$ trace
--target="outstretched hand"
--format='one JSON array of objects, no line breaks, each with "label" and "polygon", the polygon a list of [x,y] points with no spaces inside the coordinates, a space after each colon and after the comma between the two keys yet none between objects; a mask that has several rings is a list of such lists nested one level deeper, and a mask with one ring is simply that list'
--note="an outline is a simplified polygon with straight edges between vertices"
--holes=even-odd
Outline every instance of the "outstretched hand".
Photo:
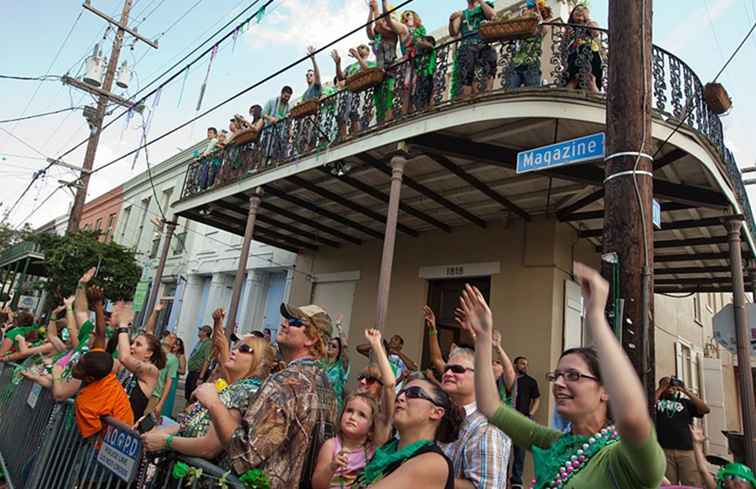
[{"label": "outstretched hand", "polygon": [[311,56],[313,56],[315,54],[316,50],[314,46],[308,46],[307,49],[307,53]]},{"label": "outstretched hand", "polygon": [[127,303],[123,301],[118,301],[114,304],[111,317],[111,321],[114,322],[120,326],[127,326],[132,323],[134,318],[134,314],[133,307],[131,303]]},{"label": "outstretched hand", "polygon": [[334,61],[337,64],[341,62],[341,58],[339,54],[338,50],[335,49],[331,51],[331,57]]},{"label": "outstretched hand", "polygon": [[91,267],[90,269],[85,272],[79,280],[79,283],[84,285],[89,283],[94,276],[96,272],[96,267]]},{"label": "outstretched hand", "polygon": [[585,309],[587,313],[599,313],[603,314],[606,306],[609,293],[609,283],[602,277],[598,271],[579,262],[574,262],[574,275],[576,280],[581,286],[582,294],[585,301]]},{"label": "outstretched hand", "polygon": [[694,444],[702,445],[706,442],[706,437],[704,433],[702,428],[691,425],[689,427]]},{"label": "outstretched hand", "polygon": [[222,322],[225,317],[225,312],[223,308],[218,308],[213,312],[212,317],[214,321],[215,324],[222,323]]},{"label": "outstretched hand", "polygon": [[424,314],[424,318],[425,324],[428,329],[432,331],[436,331],[437,327],[435,315],[433,311],[430,307],[426,305],[423,309]]},{"label": "outstretched hand", "polygon": [[482,294],[476,287],[466,284],[465,288],[460,299],[460,307],[457,311],[457,316],[461,326],[467,329],[476,338],[483,336],[490,338],[492,334],[493,319],[491,311]]},{"label": "outstretched hand", "polygon": [[65,307],[69,307],[73,305],[75,301],[75,296],[71,296],[64,298],[63,302]]},{"label": "outstretched hand", "polygon": [[105,295],[103,289],[98,286],[90,286],[87,290],[87,298],[89,302],[93,305],[104,302]]},{"label": "outstretched hand", "polygon": [[382,335],[379,329],[367,329],[364,333],[366,339],[371,346],[374,350],[378,349],[382,347]]}]

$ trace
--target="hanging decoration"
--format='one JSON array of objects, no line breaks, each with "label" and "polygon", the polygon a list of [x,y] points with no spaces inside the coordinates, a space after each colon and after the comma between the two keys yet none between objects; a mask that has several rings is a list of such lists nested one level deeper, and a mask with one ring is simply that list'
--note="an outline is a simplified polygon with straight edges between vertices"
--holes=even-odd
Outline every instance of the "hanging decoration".
[{"label": "hanging decoration", "polygon": [[266,7],[264,6],[260,8],[255,16],[256,23],[259,24],[261,23],[266,13]]},{"label": "hanging decoration", "polygon": [[233,37],[232,53],[234,53],[241,28],[239,27],[237,27],[234,31],[232,38]]},{"label": "hanging decoration", "polygon": [[187,66],[184,71],[184,75],[182,81],[180,92],[177,105],[177,108],[180,108],[184,93],[185,87],[189,74],[189,66]]},{"label": "hanging decoration", "polygon": [[210,73],[212,67],[216,56],[218,51],[218,45],[216,44],[212,50],[210,59],[205,77],[202,85],[201,90],[196,109],[198,113],[201,109],[202,103],[206,89],[207,83]]},{"label": "hanging decoration", "polygon": [[153,117],[159,104],[162,91],[162,87],[157,90],[153,99],[153,103],[150,112],[146,119],[145,119],[143,115],[142,133],[141,142],[140,146],[134,156],[132,164],[131,169],[134,170],[139,156],[141,152],[141,147],[145,145],[147,141],[147,136],[151,123]]}]

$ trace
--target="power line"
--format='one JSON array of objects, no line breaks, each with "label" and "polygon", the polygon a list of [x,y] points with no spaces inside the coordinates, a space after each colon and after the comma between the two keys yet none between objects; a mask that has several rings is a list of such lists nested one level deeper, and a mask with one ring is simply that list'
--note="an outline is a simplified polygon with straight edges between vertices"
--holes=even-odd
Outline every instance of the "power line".
[{"label": "power line", "polygon": [[0,123],[5,123],[16,122],[24,120],[33,119],[46,116],[77,110],[83,107],[67,107],[69,108],[59,109],[59,110],[42,113],[28,116],[15,118],[12,119],[0,120]]},{"label": "power line", "polygon": [[[198,115],[179,125],[157,137],[149,141],[105,164],[92,170],[92,174],[102,170],[124,159],[178,131],[184,128],[230,102],[236,99],[261,85],[277,77],[283,73],[310,59],[310,57],[320,53],[328,49],[339,42],[356,33],[375,21],[373,20],[357,27],[317,49],[311,54],[304,56],[257,82],[222,101]],[[415,0],[406,0],[384,16],[388,15],[392,12],[401,8]],[[272,3],[272,0],[267,3]]]},{"label": "power line", "polygon": [[0,130],[1,130],[22,144],[36,153],[43,157],[47,160],[47,156],[39,150],[19,137],[14,134],[10,131],[0,126]]},{"label": "power line", "polygon": [[53,75],[35,76],[37,77],[29,76],[2,75],[0,75],[0,79],[5,79],[27,81],[52,81],[59,80],[61,76]]},{"label": "power line", "polygon": [[718,36],[714,27],[709,5],[708,0],[703,0],[706,12],[708,22],[721,58],[724,59],[724,53]]}]

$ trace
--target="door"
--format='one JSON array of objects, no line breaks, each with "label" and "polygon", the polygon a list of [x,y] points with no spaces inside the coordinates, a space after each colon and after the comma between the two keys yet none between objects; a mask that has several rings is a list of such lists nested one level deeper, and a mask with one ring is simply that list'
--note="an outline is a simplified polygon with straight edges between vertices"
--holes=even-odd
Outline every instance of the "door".
[{"label": "door", "polygon": [[269,278],[267,294],[265,306],[265,315],[262,322],[264,328],[269,328],[271,332],[271,337],[275,340],[281,317],[280,312],[280,306],[283,301],[284,289],[286,278],[286,272],[272,272]]},{"label": "door", "polygon": [[[349,338],[351,315],[357,280],[349,280],[345,281],[338,281],[318,282],[314,283],[311,303],[322,306],[329,314],[334,321],[341,319],[341,335],[345,338]],[[334,327],[334,335],[337,333]]]},{"label": "door", "polygon": [[[466,283],[475,286],[482,292],[486,301],[490,301],[490,276],[473,278],[433,280],[429,281],[428,304],[435,313],[438,331],[438,338],[442,353],[447,354],[452,343],[461,346],[474,347],[474,342],[470,334],[459,327],[454,317],[454,313],[459,304],[459,299]],[[424,334],[423,351],[421,367],[425,369],[430,367],[430,358],[427,346],[428,342],[428,335],[427,328],[424,328]]]}]

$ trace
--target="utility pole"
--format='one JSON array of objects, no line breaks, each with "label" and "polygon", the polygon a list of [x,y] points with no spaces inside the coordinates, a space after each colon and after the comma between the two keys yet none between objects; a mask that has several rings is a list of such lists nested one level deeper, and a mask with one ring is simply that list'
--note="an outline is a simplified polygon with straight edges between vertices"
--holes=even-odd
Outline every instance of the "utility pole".
[{"label": "utility pole", "polygon": [[609,0],[609,57],[607,103],[607,141],[605,178],[605,216],[603,232],[604,253],[617,253],[620,269],[619,292],[624,301],[623,315],[621,323],[622,344],[645,388],[651,413],[655,389],[655,353],[653,323],[653,259],[654,255],[652,214],[653,174],[651,120],[652,0]]},{"label": "utility pole", "polygon": [[92,6],[90,0],[85,0],[84,8],[101,17],[118,28],[115,37],[112,47],[106,73],[103,81],[102,88],[92,87],[69,77],[64,78],[64,82],[79,89],[84,90],[97,96],[97,106],[92,116],[88,118],[90,134],[80,177],[81,184],[78,188],[76,193],[68,222],[67,235],[78,230],[87,194],[88,185],[96,154],[103,122],[109,102],[113,101],[122,105],[128,102],[110,93],[117,68],[124,37],[126,32],[154,48],[158,48],[157,44],[144,38],[128,27],[129,16],[133,0],[124,0],[120,21],[116,21]]},{"label": "utility pole", "polygon": [[157,268],[153,279],[149,297],[143,317],[143,325],[145,324],[157,303],[164,270],[167,259],[170,249],[171,243],[175,229],[178,221],[174,220],[167,221],[161,219],[161,233],[163,224],[167,226],[167,232],[163,242],[162,250]]}]

